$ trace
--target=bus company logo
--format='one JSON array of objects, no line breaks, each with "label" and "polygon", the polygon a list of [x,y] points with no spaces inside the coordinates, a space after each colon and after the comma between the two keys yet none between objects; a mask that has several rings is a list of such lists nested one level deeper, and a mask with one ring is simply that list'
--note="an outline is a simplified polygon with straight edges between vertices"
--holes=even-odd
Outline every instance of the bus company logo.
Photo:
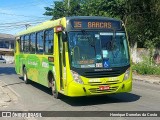
[{"label": "bus company logo", "polygon": [[28,60],[28,64],[31,65],[37,66],[39,64],[37,62],[29,61]]},{"label": "bus company logo", "polygon": [[114,69],[109,68],[111,69],[95,69],[93,70],[98,72],[101,71],[112,71]]},{"label": "bus company logo", "polygon": [[2,112],[2,117],[12,117],[12,116],[11,112]]}]

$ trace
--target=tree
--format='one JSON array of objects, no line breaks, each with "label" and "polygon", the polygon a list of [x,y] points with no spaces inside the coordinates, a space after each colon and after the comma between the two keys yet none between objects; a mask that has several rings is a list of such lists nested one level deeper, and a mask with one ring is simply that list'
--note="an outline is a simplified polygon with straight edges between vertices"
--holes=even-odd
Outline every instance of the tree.
[{"label": "tree", "polygon": [[112,17],[117,18],[123,20],[127,28],[130,38],[130,43],[134,44],[137,40],[140,43],[146,43],[141,45],[143,46],[141,47],[149,47],[150,44],[155,47],[156,46],[160,43],[159,41],[160,37],[159,33],[160,31],[160,1],[158,0],[70,0],[70,4],[68,4],[68,0],[65,0],[57,2],[57,0],[52,7],[53,8],[47,7],[45,7],[46,11],[44,14],[45,15],[53,16],[53,19],[55,19],[66,16],[99,16]]},{"label": "tree", "polygon": [[66,8],[63,1],[56,1],[55,1],[53,6],[52,4],[52,8],[48,7],[45,7],[46,11],[43,15],[52,16],[53,16],[52,19],[57,19],[66,15]]},{"label": "tree", "polygon": [[77,0],[70,0],[70,4],[68,4],[68,0],[64,0],[62,1],[55,1],[53,6],[51,7],[53,8],[47,7],[45,7],[46,11],[44,14],[45,15],[49,16],[53,16],[52,20],[53,19],[55,19],[60,18],[66,16],[64,17],[71,16],[76,16],[81,15],[81,1]]}]

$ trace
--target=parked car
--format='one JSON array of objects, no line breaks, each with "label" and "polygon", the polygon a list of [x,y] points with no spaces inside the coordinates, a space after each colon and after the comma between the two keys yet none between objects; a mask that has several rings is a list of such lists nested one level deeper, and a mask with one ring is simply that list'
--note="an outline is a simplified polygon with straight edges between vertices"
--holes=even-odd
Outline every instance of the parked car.
[{"label": "parked car", "polygon": [[6,60],[4,58],[0,58],[0,63],[6,63]]}]

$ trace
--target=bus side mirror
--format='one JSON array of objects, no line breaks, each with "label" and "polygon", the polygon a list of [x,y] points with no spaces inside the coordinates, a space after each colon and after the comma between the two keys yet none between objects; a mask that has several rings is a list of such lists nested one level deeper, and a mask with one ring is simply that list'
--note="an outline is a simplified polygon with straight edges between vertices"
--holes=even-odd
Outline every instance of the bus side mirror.
[{"label": "bus side mirror", "polygon": [[67,42],[67,32],[63,31],[62,34],[62,40],[63,42]]}]

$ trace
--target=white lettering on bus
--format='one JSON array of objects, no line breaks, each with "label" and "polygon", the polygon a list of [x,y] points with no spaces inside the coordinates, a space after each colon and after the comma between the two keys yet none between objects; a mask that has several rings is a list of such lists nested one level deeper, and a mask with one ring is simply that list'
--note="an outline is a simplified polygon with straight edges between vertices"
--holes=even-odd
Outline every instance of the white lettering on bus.
[{"label": "white lettering on bus", "polygon": [[49,68],[49,64],[46,62],[42,62],[42,67],[47,68]]},{"label": "white lettering on bus", "polygon": [[36,62],[28,61],[28,64],[31,65],[37,66],[38,63]]}]

